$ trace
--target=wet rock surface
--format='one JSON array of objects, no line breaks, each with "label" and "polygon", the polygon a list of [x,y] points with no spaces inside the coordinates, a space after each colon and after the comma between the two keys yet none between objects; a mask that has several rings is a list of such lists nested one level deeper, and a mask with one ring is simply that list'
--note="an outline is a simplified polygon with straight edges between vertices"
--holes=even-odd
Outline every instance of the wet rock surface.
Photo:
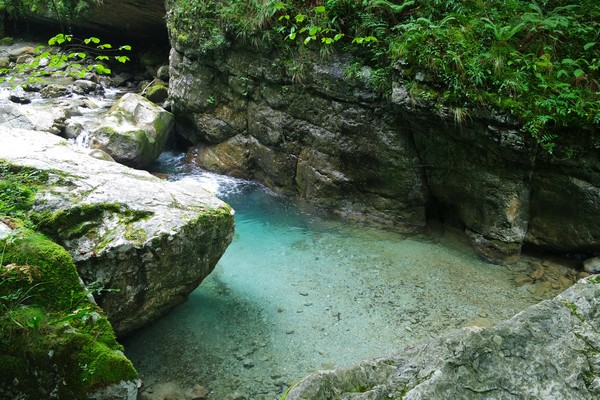
[{"label": "wet rock surface", "polygon": [[95,149],[100,149],[106,152],[118,162],[136,168],[148,167],[163,151],[174,124],[173,115],[140,95],[132,93],[127,93],[117,101],[101,119],[95,123],[90,133],[89,146]]},{"label": "wet rock surface", "polygon": [[178,121],[178,133],[193,143],[202,143],[190,153],[190,159],[200,166],[211,170],[259,180],[281,191],[295,193],[315,204],[338,210],[342,214],[358,218],[365,216],[412,231],[422,228],[425,222],[425,205],[428,199],[424,174],[419,165],[416,148],[408,136],[396,134],[405,124],[390,111],[388,105],[366,86],[356,85],[342,73],[350,60],[343,57],[311,64],[301,84],[294,84],[286,73],[273,67],[279,61],[272,56],[241,49],[224,54],[214,54],[215,58],[190,59],[176,46],[171,53],[170,91],[173,111]]}]

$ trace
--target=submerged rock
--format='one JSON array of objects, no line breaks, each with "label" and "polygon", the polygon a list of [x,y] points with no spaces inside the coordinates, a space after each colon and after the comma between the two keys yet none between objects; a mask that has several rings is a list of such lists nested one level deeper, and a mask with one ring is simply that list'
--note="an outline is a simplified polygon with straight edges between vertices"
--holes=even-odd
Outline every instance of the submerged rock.
[{"label": "submerged rock", "polygon": [[145,167],[152,163],[163,151],[169,135],[173,129],[174,123],[173,115],[140,95],[128,93],[116,102],[104,118],[99,122],[99,126],[91,130],[89,143],[90,147],[103,150],[109,154],[118,162],[132,167],[139,168]]},{"label": "submerged rock", "polygon": [[540,303],[527,309],[510,319],[488,328],[470,327],[448,333],[428,343],[422,343],[408,348],[393,356],[364,362],[345,369],[318,372],[308,377],[292,388],[284,399],[289,400],[346,399],[380,400],[392,398],[440,400],[453,399],[589,399],[600,397],[600,277],[591,277],[577,284],[555,298]]},{"label": "submerged rock", "polygon": [[193,181],[170,182],[159,179],[144,171],[133,170],[119,164],[96,159],[87,155],[85,150],[73,148],[60,138],[46,133],[16,129],[1,129],[0,134],[0,159],[19,165],[26,165],[50,172],[50,184],[36,193],[33,217],[41,230],[62,245],[72,254],[81,277],[87,286],[95,282],[103,289],[96,298],[119,335],[125,335],[165,314],[168,310],[184,301],[192,290],[210,273],[232,239],[233,229],[233,210]]}]

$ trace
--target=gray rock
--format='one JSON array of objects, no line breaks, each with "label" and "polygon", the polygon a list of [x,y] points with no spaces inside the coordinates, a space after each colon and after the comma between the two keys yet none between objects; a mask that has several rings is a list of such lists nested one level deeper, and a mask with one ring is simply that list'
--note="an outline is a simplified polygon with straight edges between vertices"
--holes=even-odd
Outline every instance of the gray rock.
[{"label": "gray rock", "polygon": [[99,85],[93,81],[80,79],[81,80],[76,80],[74,83],[75,86],[80,87],[83,91],[85,94],[93,92],[97,89]]},{"label": "gray rock", "polygon": [[159,67],[157,71],[157,77],[163,81],[168,82],[169,80],[170,75],[169,74],[169,66],[167,65],[163,65]]},{"label": "gray rock", "polygon": [[315,204],[335,209],[345,215],[360,218],[368,217],[393,223],[401,229],[413,231],[425,226],[426,183],[422,169],[418,166],[418,154],[410,137],[396,131],[403,123],[399,118],[387,112],[366,79],[354,81],[343,73],[352,61],[346,56],[333,56],[330,64],[319,60],[306,71],[303,87],[290,83],[285,71],[275,69],[277,54],[258,54],[241,46],[234,51],[216,54],[214,58],[197,59],[172,49],[170,89],[173,113],[177,116],[178,124],[177,132],[193,143],[199,143],[196,160],[200,167],[261,180],[269,186],[284,192],[296,193]]},{"label": "gray rock", "polygon": [[15,103],[20,104],[27,104],[31,103],[31,98],[29,94],[27,94],[24,88],[20,86],[18,86],[13,89],[10,92],[9,96],[9,100]]},{"label": "gray rock", "polygon": [[136,400],[138,397],[138,390],[141,385],[141,379],[136,381],[121,381],[120,383],[99,389],[86,395],[89,400]]},{"label": "gray rock", "polygon": [[67,121],[64,132],[64,137],[68,139],[74,139],[76,138],[83,132],[84,128],[82,124],[78,122],[73,122],[69,120],[67,120]]},{"label": "gray rock", "polygon": [[[382,98],[371,85],[372,70],[364,68],[347,77],[352,61],[346,53],[311,59],[306,53],[302,68],[290,72],[281,67],[282,56],[275,51],[252,51],[241,41],[204,57],[177,38],[187,28],[179,26],[178,35],[173,35],[170,62],[170,105],[178,121],[177,134],[199,147],[197,162],[200,167],[261,180],[271,188],[298,195],[311,202],[349,216],[379,221],[409,230],[421,229],[425,223],[425,214],[465,230],[477,253],[488,261],[501,262],[518,257],[524,244],[564,254],[596,254],[600,246],[600,162],[600,149],[589,138],[589,133],[560,136],[565,147],[584,149],[575,158],[549,157],[510,113],[494,110],[441,107],[428,96],[414,97],[403,82],[403,62],[399,61],[390,80],[391,98]],[[429,84],[430,77],[417,73],[424,84]]]},{"label": "gray rock", "polygon": [[113,85],[118,87],[119,86],[125,86],[125,84],[133,81],[134,77],[135,76],[131,73],[127,72],[123,72],[115,76],[111,79]]},{"label": "gray rock", "polygon": [[67,87],[65,86],[53,84],[50,84],[41,89],[40,93],[42,97],[47,99],[50,98],[55,98],[64,96],[68,94],[69,93]]},{"label": "gray rock", "polygon": [[64,140],[52,135],[28,130],[0,128],[0,159],[13,163],[52,171],[51,185],[38,191],[34,208],[40,215],[38,223],[39,228],[69,251],[75,260],[80,276],[87,285],[97,281],[105,289],[111,289],[96,298],[119,335],[127,334],[158,318],[185,299],[212,270],[231,240],[233,233],[233,212],[231,208],[204,190],[199,183],[192,181],[168,182],[155,177],[144,171],[133,170],[122,165],[95,159],[87,155],[85,150],[72,147]]},{"label": "gray rock", "polygon": [[29,54],[23,54],[17,57],[16,62],[18,64],[27,64],[33,61],[34,57],[33,55]]},{"label": "gray rock", "polygon": [[145,167],[154,161],[164,149],[165,145],[174,125],[173,115],[138,94],[128,93],[116,102],[107,114],[98,122],[98,126],[91,129],[89,145],[93,148],[101,149],[109,154],[118,162],[136,168]]},{"label": "gray rock", "polygon": [[392,398],[440,400],[455,399],[589,399],[600,398],[600,306],[600,284],[598,276],[580,282],[552,300],[547,300],[525,310],[509,320],[488,328],[470,327],[448,333],[428,343],[417,344],[389,357],[364,362],[345,369],[318,372],[308,377],[292,388],[284,399],[289,400],[344,399],[367,400],[382,400]]},{"label": "gray rock", "polygon": [[65,112],[62,108],[51,105],[47,105],[39,107],[33,104],[27,104],[17,105],[5,104],[0,106],[0,127],[9,128],[16,128],[31,129],[49,132],[55,134],[60,134],[61,130],[58,126],[64,122],[65,118]]},{"label": "gray rock", "polygon": [[0,104],[0,127],[5,128],[12,129],[14,128],[31,129],[33,128],[33,124],[21,110],[21,109],[11,104]]},{"label": "gray rock", "polygon": [[35,48],[31,46],[24,46],[22,47],[18,47],[9,49],[7,53],[9,57],[12,61],[16,61],[20,56],[27,55],[34,55],[35,53]]},{"label": "gray rock", "polygon": [[587,272],[591,273],[596,274],[600,273],[600,257],[595,257],[587,259],[583,262],[584,270]]}]

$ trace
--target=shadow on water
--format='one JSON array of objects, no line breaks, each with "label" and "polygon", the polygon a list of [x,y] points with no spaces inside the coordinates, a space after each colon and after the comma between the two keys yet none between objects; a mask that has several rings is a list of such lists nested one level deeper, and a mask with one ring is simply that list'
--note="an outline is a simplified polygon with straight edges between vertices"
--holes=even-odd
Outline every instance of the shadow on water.
[{"label": "shadow on water", "polygon": [[485,263],[478,259],[460,237],[444,234],[435,241],[388,232],[313,213],[255,183],[211,174],[184,163],[182,154],[165,153],[156,165],[159,171],[170,175],[170,179],[196,179],[236,209],[236,233],[233,241],[213,272],[190,296],[189,300],[152,325],[125,340],[126,353],[137,367],[145,383],[141,398],[150,400],[184,398],[270,400],[279,398],[288,386],[315,370],[346,366],[366,358],[381,356],[454,328],[475,324],[485,326],[510,317],[538,300],[525,286],[515,286],[515,275],[530,268],[525,264],[511,269]]}]

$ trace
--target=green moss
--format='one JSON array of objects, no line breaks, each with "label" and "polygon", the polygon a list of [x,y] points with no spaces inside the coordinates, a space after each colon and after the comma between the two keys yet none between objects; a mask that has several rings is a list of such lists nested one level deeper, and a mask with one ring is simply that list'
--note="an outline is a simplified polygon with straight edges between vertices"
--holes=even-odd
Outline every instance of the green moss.
[{"label": "green moss", "polygon": [[[149,87],[145,95],[147,99],[155,103],[163,102],[168,96],[168,88],[164,85],[160,84],[156,84]],[[155,129],[160,133],[159,127],[157,127],[155,122]]]},{"label": "green moss", "polygon": [[0,215],[22,218],[33,205],[35,198],[35,193],[40,186],[48,182],[49,175],[48,171],[43,171],[28,167],[19,166],[0,160]]},{"label": "green moss", "polygon": [[79,365],[81,366],[81,379],[88,389],[93,389],[104,385],[108,382],[117,383],[123,380],[133,380],[137,378],[137,374],[131,362],[122,353],[110,348],[105,344],[97,341],[93,341],[85,346],[78,356]]},{"label": "green moss", "polygon": [[147,232],[143,229],[138,229],[134,228],[132,224],[128,224],[125,231],[125,235],[124,235],[126,239],[139,244],[143,244],[148,238],[148,236]]},{"label": "green moss", "polygon": [[[32,213],[31,218],[34,222],[40,231],[44,232],[58,242],[63,242],[70,239],[83,237],[84,236],[94,241],[98,241],[98,228],[108,214],[117,214],[120,223],[125,225],[131,236],[141,237],[144,233],[131,227],[131,224],[137,221],[146,219],[154,215],[150,212],[137,210],[133,210],[119,203],[98,203],[94,204],[80,204],[68,210],[60,210],[52,212],[48,211],[40,213]],[[100,251],[109,243],[114,239],[114,235],[107,231],[102,238],[96,250]]]},{"label": "green moss", "polygon": [[41,234],[22,229],[0,239],[0,249],[3,249],[0,270],[0,377],[0,385],[10,391],[7,395],[15,397],[24,393],[29,398],[43,398],[52,392],[58,393],[59,398],[86,398],[86,393],[94,389],[125,380],[135,379],[138,375],[132,365],[122,353],[123,347],[117,343],[112,327],[100,309],[88,299],[87,292],[81,285],[72,259],[67,251]]},{"label": "green moss", "polygon": [[57,310],[71,306],[73,296],[83,296],[83,291],[72,258],[66,250],[43,235],[26,231],[1,242],[4,249],[3,260],[4,265],[11,264],[24,267],[14,272],[5,271],[6,277],[0,295],[6,295],[8,290],[15,290],[15,284],[22,288],[23,282],[17,279],[7,281],[8,277],[16,275],[21,276],[27,275],[27,279],[31,280],[27,287],[30,304],[35,304]]}]

